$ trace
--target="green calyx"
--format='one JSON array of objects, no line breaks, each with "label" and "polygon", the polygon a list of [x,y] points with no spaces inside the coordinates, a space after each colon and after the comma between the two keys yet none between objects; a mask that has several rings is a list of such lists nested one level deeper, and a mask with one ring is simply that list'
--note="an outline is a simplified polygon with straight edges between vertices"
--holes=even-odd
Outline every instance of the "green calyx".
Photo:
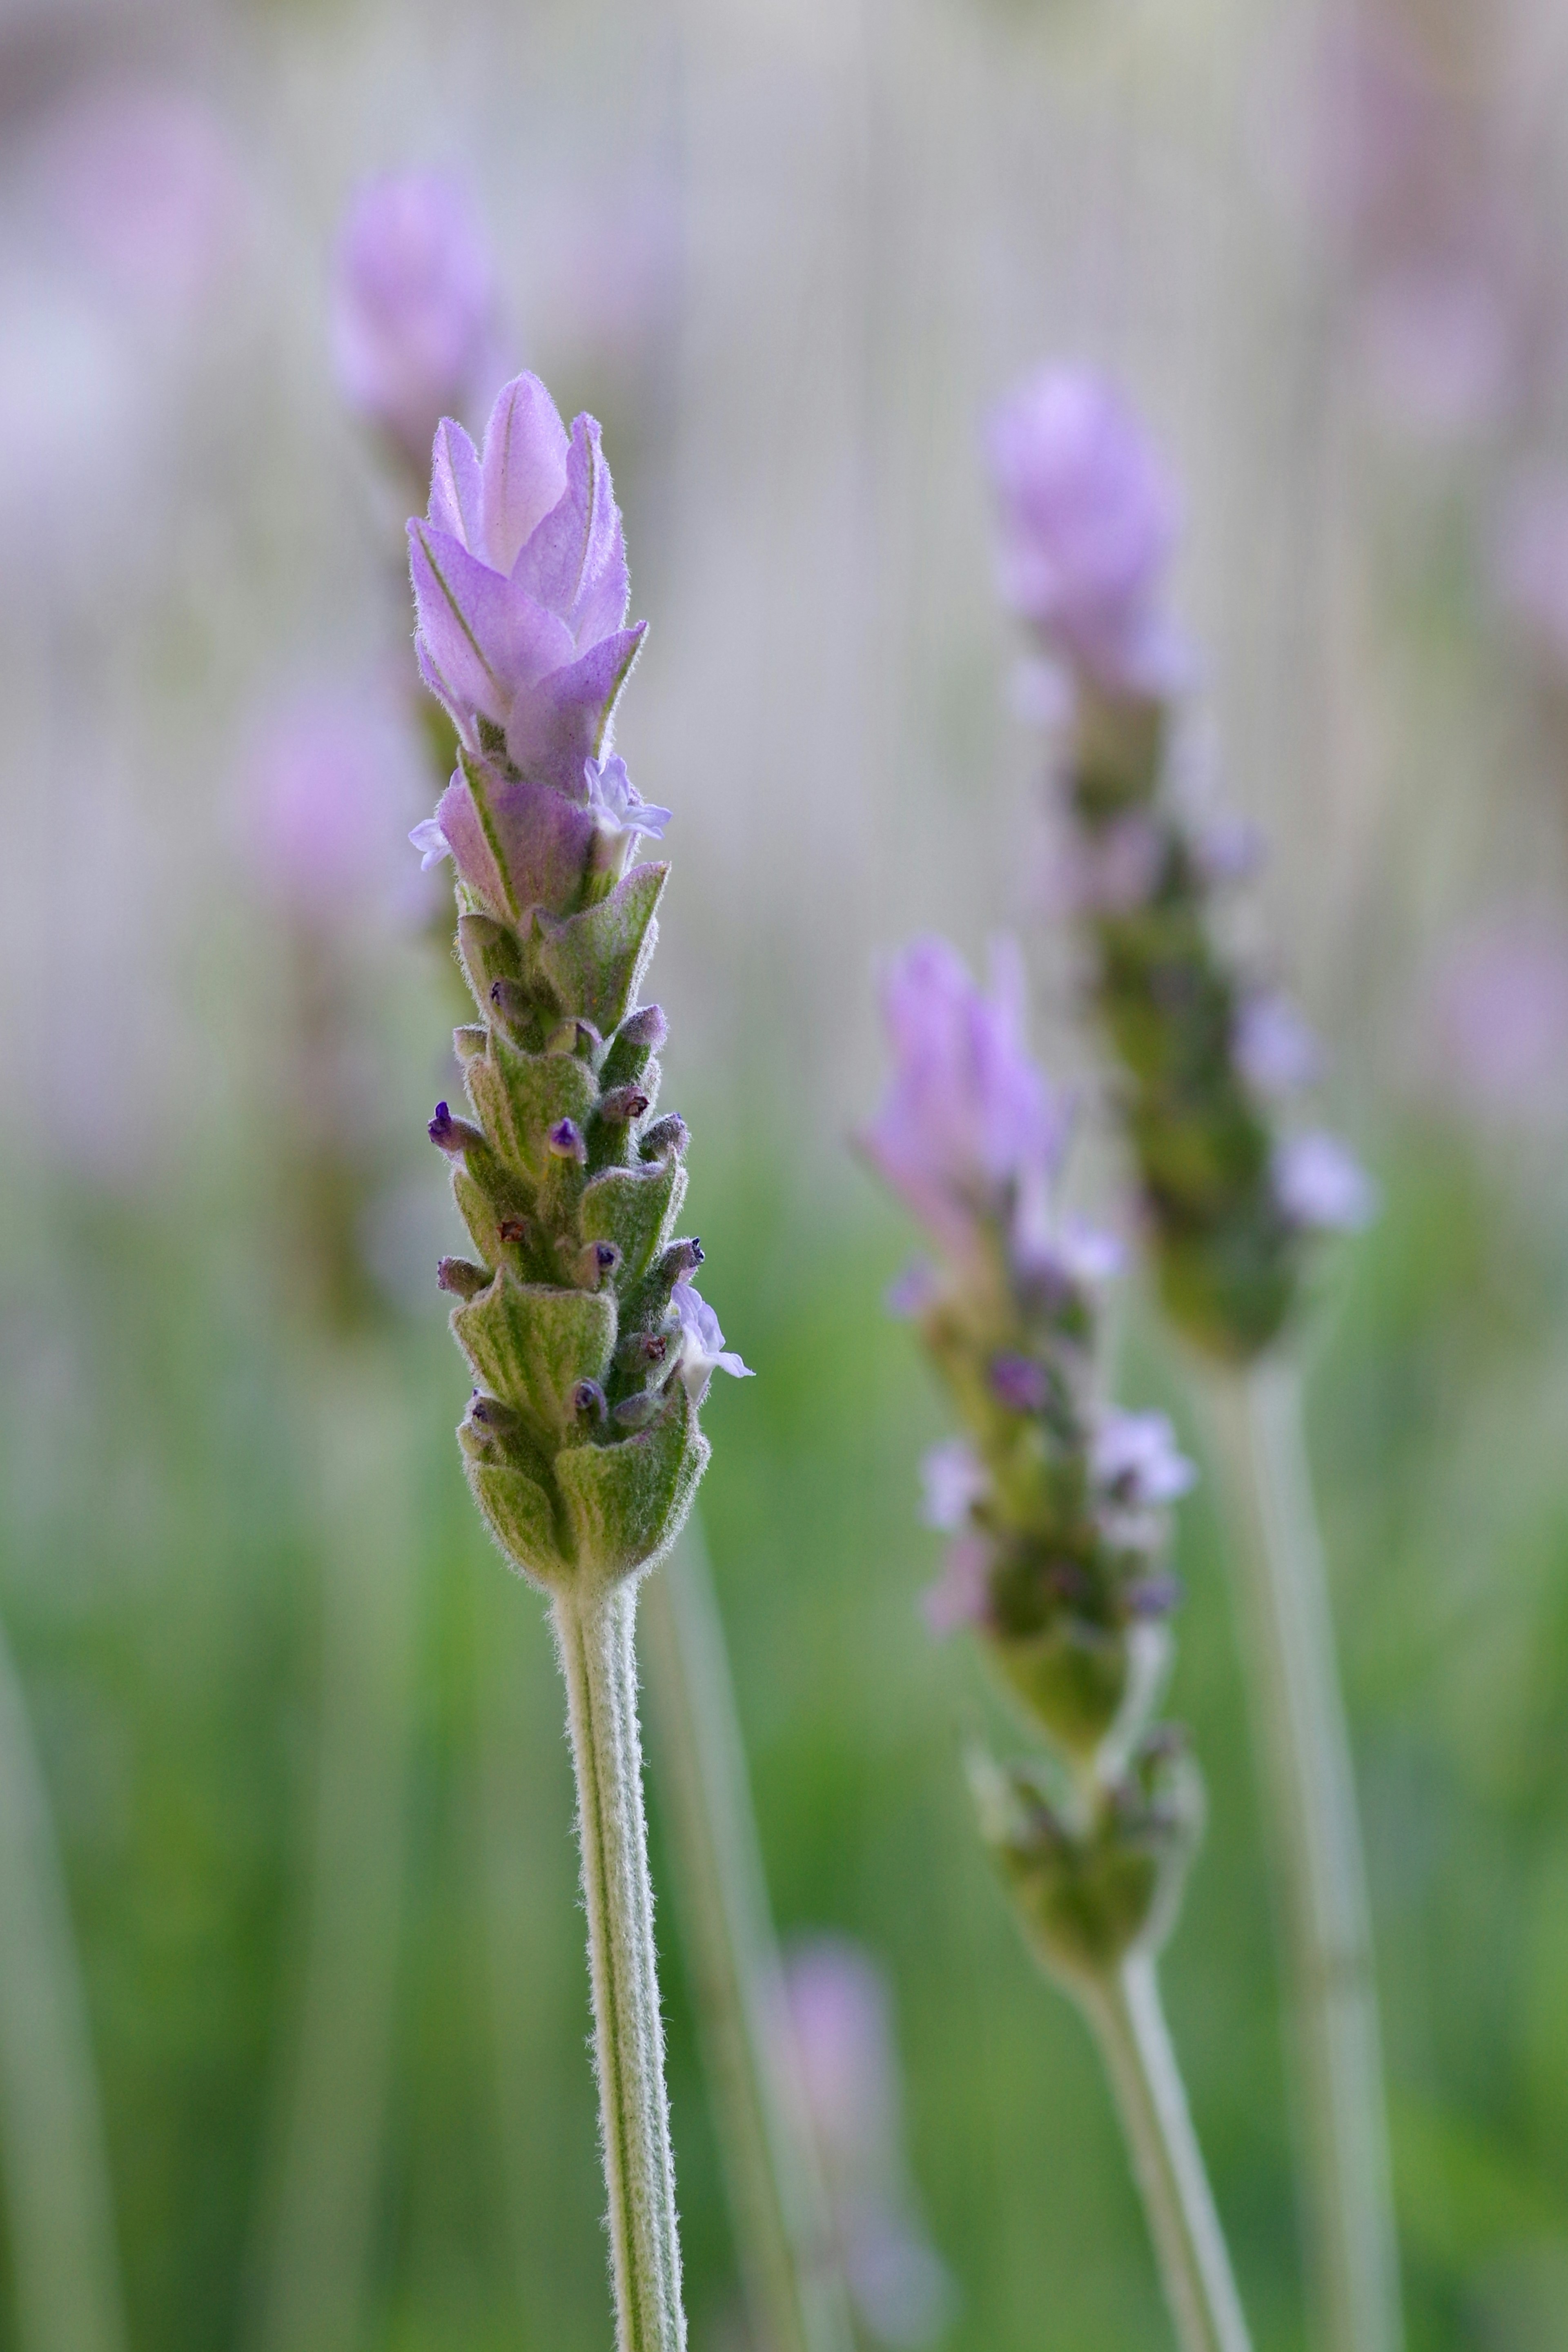
[{"label": "green calyx", "polygon": [[700,1258],[697,1244],[671,1241],[685,1189],[683,1123],[655,1116],[659,1074],[651,1048],[663,1021],[636,1005],[657,936],[657,909],[668,868],[638,866],[583,910],[562,917],[533,907],[515,927],[473,910],[459,915],[457,952],[480,1017],[454,1034],[475,1128],[448,1120],[432,1134],[452,1158],[455,1195],[476,1259],[443,1261],[442,1285],[458,1297],[451,1326],[479,1383],[458,1433],[473,1495],[510,1562],[547,1589],[633,1576],[660,1558],[679,1530],[709,1452],[681,1372],[683,1329],[670,1304],[673,1286]]},{"label": "green calyx", "polygon": [[971,1773],[982,1829],[1006,1882],[1031,1947],[1048,1971],[1068,1987],[1107,1978],[1133,1952],[1157,1952],[1173,1922],[1186,1870],[1202,1831],[1202,1787],[1179,1734],[1163,1726],[1147,1737],[1118,1775],[1063,1787],[1039,1767],[998,1768],[984,1757],[972,1762]]}]

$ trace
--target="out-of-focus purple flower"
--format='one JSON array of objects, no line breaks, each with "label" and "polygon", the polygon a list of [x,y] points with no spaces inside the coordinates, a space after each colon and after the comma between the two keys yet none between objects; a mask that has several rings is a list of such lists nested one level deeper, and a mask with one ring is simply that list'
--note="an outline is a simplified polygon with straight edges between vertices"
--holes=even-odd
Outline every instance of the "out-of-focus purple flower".
[{"label": "out-of-focus purple flower", "polygon": [[481,722],[504,740],[508,759],[525,781],[547,784],[574,803],[586,806],[585,762],[603,757],[612,708],[643,637],[646,624],[624,628],[628,586],[623,532],[595,419],[580,415],[568,436],[543,384],[526,373],[503,388],[491,413],[481,456],[460,426],[445,421],[437,436],[428,515],[409,524],[419,662],[426,682],[448,709],[472,751],[480,751]]},{"label": "out-of-focus purple flower", "polygon": [[164,314],[187,313],[216,290],[231,272],[249,229],[252,195],[237,159],[234,133],[195,92],[174,85],[132,81],[101,83],[72,96],[56,112],[42,133],[38,154],[43,198],[87,262],[123,294]]},{"label": "out-of-focus purple flower", "polygon": [[1568,468],[1537,465],[1516,478],[1501,498],[1491,530],[1490,569],[1496,594],[1504,610],[1524,629],[1539,651],[1555,667],[1568,671]]},{"label": "out-of-focus purple flower", "polygon": [[1026,381],[991,415],[986,443],[1000,516],[999,578],[1005,601],[1039,630],[1047,646],[1110,692],[1152,693],[1169,686],[1180,663],[1175,639],[1158,605],[1177,526],[1176,497],[1136,420],[1111,386],[1088,370],[1047,368]]},{"label": "out-of-focus purple flower", "polygon": [[493,273],[484,233],[468,194],[458,183],[438,173],[416,172],[380,177],[362,188],[349,207],[337,248],[332,323],[334,355],[340,384],[349,404],[386,431],[416,468],[422,471],[437,426],[444,415],[462,413],[494,383]]},{"label": "out-of-focus purple flower", "polygon": [[846,1937],[825,1937],[799,1946],[785,1960],[779,2032],[816,2139],[847,2283],[862,2326],[878,2344],[915,2347],[933,2342],[952,2315],[954,2297],[951,2278],[920,2227],[908,2181],[902,2142],[900,2086],[885,1977],[868,1953]]},{"label": "out-of-focus purple flower", "polygon": [[1161,1411],[1128,1412],[1108,1407],[1099,1417],[1091,1444],[1091,1466],[1098,1484],[1124,1501],[1150,1507],[1163,1505],[1188,1492],[1196,1480],[1196,1468],[1177,1448],[1170,1418]]},{"label": "out-of-focus purple flower", "polygon": [[1389,417],[1432,441],[1482,431],[1496,423],[1507,408],[1516,378],[1515,331],[1506,291],[1498,285],[1495,271],[1479,260],[1436,257],[1384,274],[1368,289],[1362,307],[1361,339],[1372,387]]},{"label": "out-of-focus purple flower", "polygon": [[990,1572],[994,1554],[991,1542],[979,1532],[962,1532],[948,1547],[942,1573],[921,1595],[920,1608],[929,1631],[935,1639],[942,1640],[966,1625],[984,1624],[990,1612]]},{"label": "out-of-focus purple flower", "polygon": [[1301,1226],[1325,1231],[1356,1232],[1367,1226],[1377,1212],[1378,1188],[1342,1142],[1330,1134],[1313,1130],[1284,1139],[1276,1150],[1273,1172],[1276,1194],[1287,1216]]},{"label": "out-of-focus purple flower", "polygon": [[1237,1008],[1232,1045],[1237,1066],[1247,1082],[1264,1097],[1282,1097],[1313,1083],[1321,1076],[1323,1057],[1318,1038],[1287,997],[1272,992],[1250,996]]},{"label": "out-of-focus purple flower", "polygon": [[1526,908],[1468,931],[1451,943],[1438,966],[1431,986],[1430,1016],[1437,1082],[1464,1107],[1488,1120],[1527,1127],[1555,1127],[1568,1113],[1568,930],[1554,914]]},{"label": "out-of-focus purple flower", "polygon": [[355,687],[319,687],[301,690],[257,721],[239,766],[240,814],[244,841],[270,892],[303,914],[323,919],[348,905],[390,904],[397,891],[397,849],[406,812],[419,791],[419,763],[392,695],[373,679]]},{"label": "out-of-focus purple flower", "polygon": [[891,964],[883,982],[883,1009],[895,1061],[885,1103],[861,1139],[877,1168],[945,1249],[961,1262],[973,1253],[978,1221],[989,1218],[1029,1230],[1043,1222],[1044,1205],[1065,1138],[1065,1117],[1024,1043],[1025,981],[1016,943],[1001,940],[992,948],[990,995],[981,990],[949,943],[934,936],[916,942]]},{"label": "out-of-focus purple flower", "polygon": [[897,1276],[887,1291],[884,1302],[888,1313],[898,1319],[910,1319],[920,1316],[934,1304],[941,1294],[941,1278],[934,1265],[927,1259],[916,1258]]},{"label": "out-of-focus purple flower", "polygon": [[927,1525],[950,1533],[964,1525],[972,1506],[984,1495],[987,1481],[984,1468],[973,1447],[963,1439],[952,1439],[929,1449],[921,1463],[923,1491],[922,1516]]},{"label": "out-of-focus purple flower", "polygon": [[673,1286],[671,1301],[680,1325],[679,1373],[694,1405],[700,1405],[706,1395],[713,1371],[718,1368],[737,1378],[754,1376],[738,1354],[725,1349],[724,1338],[714,1311],[691,1284],[681,1280]]},{"label": "out-of-focus purple flower", "polygon": [[1260,871],[1267,859],[1267,839],[1262,828],[1246,819],[1218,816],[1198,826],[1192,838],[1192,853],[1201,878],[1213,885],[1221,886],[1249,880]]},{"label": "out-of-focus purple flower", "polygon": [[1091,835],[1077,828],[1061,846],[1051,876],[1053,908],[1067,916],[1126,916],[1147,904],[1158,880],[1164,852],[1161,832],[1145,815],[1131,813]]}]

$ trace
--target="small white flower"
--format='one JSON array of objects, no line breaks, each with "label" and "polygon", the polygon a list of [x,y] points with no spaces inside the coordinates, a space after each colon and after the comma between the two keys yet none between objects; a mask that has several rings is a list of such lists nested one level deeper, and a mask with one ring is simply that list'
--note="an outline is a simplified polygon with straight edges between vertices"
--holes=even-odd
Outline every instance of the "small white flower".
[{"label": "small white flower", "polygon": [[672,1304],[680,1324],[679,1373],[694,1405],[700,1405],[705,1398],[713,1370],[720,1368],[735,1378],[754,1376],[738,1354],[725,1349],[723,1335],[713,1309],[689,1283],[679,1282],[672,1290]]}]

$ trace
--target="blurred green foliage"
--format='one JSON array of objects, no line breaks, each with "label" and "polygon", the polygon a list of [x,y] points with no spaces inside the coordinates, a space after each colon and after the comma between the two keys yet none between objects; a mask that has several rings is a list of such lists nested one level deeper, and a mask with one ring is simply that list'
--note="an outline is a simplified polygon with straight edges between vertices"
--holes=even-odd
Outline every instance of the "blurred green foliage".
[{"label": "blurred green foliage", "polygon": [[[289,1308],[253,1203],[218,1185],[153,1204],[56,1177],[11,1199],[5,1255],[4,1602],[52,1790],[88,1978],[137,2347],[198,2352],[252,2343],[307,1922],[321,1664],[321,1533],[310,1512],[310,1430],[299,1407],[309,1341]],[[1006,1720],[963,1644],[932,1645],[911,1603],[937,1560],[913,1510],[915,1456],[941,1424],[907,1336],[879,1304],[904,1239],[851,1171],[809,1197],[759,1120],[721,1122],[697,1103],[697,1209],[723,1322],[763,1377],[712,1401],[715,1458],[702,1503],[727,1621],[780,1927],[847,1929],[879,1953],[895,1983],[912,2162],[932,2233],[962,2287],[953,2352],[1162,2344],[1166,2327],[1103,2085],[1077,2016],[1032,1972],[974,1837],[958,1761],[966,1734]],[[1455,1135],[1414,1126],[1386,1140],[1386,1210],[1324,1307],[1314,1418],[1368,1818],[1415,2351],[1557,2344],[1568,2279],[1568,1510],[1560,1445],[1568,1370],[1557,1234]],[[366,2352],[589,2352],[609,2327],[562,1700],[540,1602],[502,1571],[468,1507],[450,1433],[464,1386],[433,1293],[427,1313],[387,1318],[376,1341],[407,1411],[388,1434],[416,1498],[419,1641],[390,2100],[379,2158]],[[1204,1489],[1182,1511],[1180,1567],[1190,1591],[1173,1709],[1194,1725],[1212,1819],[1166,1970],[1173,2028],[1262,2352],[1301,2343],[1267,1873],[1258,1837],[1219,1531]],[[741,2343],[731,2248],[667,1904],[672,2090],[696,2346]],[[1123,1395],[1184,1409],[1178,1367],[1136,1309],[1123,1346]],[[725,1162],[722,1127],[754,1147]]]}]

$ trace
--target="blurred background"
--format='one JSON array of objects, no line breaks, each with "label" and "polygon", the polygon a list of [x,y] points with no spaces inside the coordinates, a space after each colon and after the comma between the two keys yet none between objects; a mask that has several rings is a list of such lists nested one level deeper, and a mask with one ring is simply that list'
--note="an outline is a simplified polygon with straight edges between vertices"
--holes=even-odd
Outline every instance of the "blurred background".
[{"label": "blurred background", "polygon": [[[917,1524],[915,1461],[942,1419],[884,1295],[912,1239],[847,1148],[879,1082],[872,960],[921,927],[1029,937],[1048,1059],[1085,1085],[1078,1189],[1105,1216],[1121,1187],[1039,888],[1037,742],[1010,713],[1015,645],[994,596],[977,420],[1020,371],[1047,355],[1092,360],[1123,378],[1184,487],[1180,618],[1201,651],[1192,789],[1267,826],[1274,856],[1244,918],[1249,951],[1294,981],[1332,1053],[1327,1107],[1380,1179],[1382,1218],[1328,1269],[1316,1315],[1313,1417],[1373,1884],[1413,2348],[1568,2347],[1568,15],[1552,0],[4,0],[0,14],[0,667],[4,684],[0,1237],[0,2347],[71,2352],[586,2352],[610,2336],[567,1756],[543,1607],[488,1549],[450,1437],[467,1387],[432,1275],[453,1228],[423,1124],[445,1077],[452,992],[404,833],[434,799],[409,712],[402,488],[343,408],[332,374],[330,286],[338,220],[367,173],[436,165],[467,186],[497,255],[496,377],[524,362],[603,420],[650,636],[618,733],[642,793],[676,810],[657,993],[672,1018],[665,1096],[687,1114],[705,1289],[759,1379],[713,1396],[703,1514],[732,1656],[772,1888],[822,2096],[878,2118],[859,2305],[866,2346],[1092,2352],[1168,2341],[1140,2215],[1087,2035],[1028,1964],[972,1830],[960,1751],[989,1705],[977,1661],[919,1618],[940,1541]],[[1270,1916],[1218,1526],[1204,1486],[1181,1510],[1182,1647],[1173,1707],[1194,1726],[1212,1818],[1165,1971],[1174,2031],[1261,2352],[1302,2343]],[[695,2352],[744,2352],[743,2319],[670,1903],[664,1904],[674,2116]],[[1121,1394],[1186,1415],[1179,1365],[1134,1288],[1121,1318]]]}]

